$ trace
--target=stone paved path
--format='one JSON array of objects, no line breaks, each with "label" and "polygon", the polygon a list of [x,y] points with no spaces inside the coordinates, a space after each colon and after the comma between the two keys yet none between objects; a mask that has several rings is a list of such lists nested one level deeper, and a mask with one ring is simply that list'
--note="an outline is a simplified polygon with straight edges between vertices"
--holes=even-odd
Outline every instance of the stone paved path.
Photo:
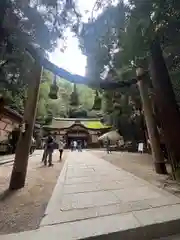
[{"label": "stone paved path", "polygon": [[45,213],[45,215],[38,230],[24,233],[5,236],[1,236],[0,240],[29,239],[27,240],[38,239],[50,239],[55,240],[60,238],[66,240],[83,239],[91,237],[94,239],[150,239],[158,238],[170,235],[174,233],[180,232],[179,226],[180,222],[180,199],[162,190],[157,188],[145,181],[121,169],[117,168],[109,163],[93,155],[89,152],[84,152],[80,153],[76,152],[70,152],[67,159]]}]

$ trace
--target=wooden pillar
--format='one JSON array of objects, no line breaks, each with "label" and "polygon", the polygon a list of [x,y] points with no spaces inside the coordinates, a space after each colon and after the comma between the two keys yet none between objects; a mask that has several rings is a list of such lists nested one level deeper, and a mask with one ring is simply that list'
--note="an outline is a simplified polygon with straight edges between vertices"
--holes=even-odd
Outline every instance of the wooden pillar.
[{"label": "wooden pillar", "polygon": [[25,183],[26,176],[28,163],[29,154],[31,143],[34,126],[36,114],[37,107],[37,103],[39,96],[39,91],[41,79],[41,74],[42,68],[39,62],[36,61],[33,67],[32,76],[29,83],[28,89],[28,93],[25,110],[24,111],[24,123],[28,124],[27,125],[27,128],[25,132],[20,134],[20,138],[18,142],[15,157],[14,164],[11,176],[9,188],[11,190],[19,189],[23,187],[24,187]]},{"label": "wooden pillar", "polygon": [[146,80],[141,73],[144,70],[139,68],[137,70],[137,74],[139,81],[138,80],[138,85],[142,102],[144,113],[148,134],[150,141],[152,154],[155,168],[156,173],[161,174],[167,174],[166,166],[160,146],[160,139],[159,135],[155,121],[153,114],[150,100],[148,94],[148,88],[146,84]]},{"label": "wooden pillar", "polygon": [[180,161],[180,149],[179,145],[180,131],[180,115],[179,108],[176,101],[171,82],[167,67],[166,66],[159,40],[155,39],[151,44],[150,50],[151,56],[151,68],[152,82],[155,94],[155,100],[157,105],[158,115],[160,118],[162,128],[167,146],[173,157],[176,163]]}]

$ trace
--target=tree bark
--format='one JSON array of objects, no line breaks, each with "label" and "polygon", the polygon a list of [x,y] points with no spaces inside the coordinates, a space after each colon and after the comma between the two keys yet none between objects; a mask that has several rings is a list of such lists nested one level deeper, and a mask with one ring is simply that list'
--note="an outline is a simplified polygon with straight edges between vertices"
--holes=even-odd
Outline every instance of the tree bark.
[{"label": "tree bark", "polygon": [[1,43],[4,39],[4,35],[5,29],[3,27],[4,20],[8,6],[9,6],[9,1],[7,0],[2,0],[4,1],[0,1],[0,41]]},{"label": "tree bark", "polygon": [[5,101],[3,97],[1,95],[0,98],[0,117],[1,119],[1,115],[2,115],[4,111]]},{"label": "tree bark", "polygon": [[154,162],[155,169],[156,173],[161,174],[167,174],[166,166],[165,163],[164,159],[163,154],[160,147],[160,139],[159,135],[155,121],[153,114],[150,100],[148,94],[146,83],[146,79],[143,79],[138,82],[138,84],[140,93],[143,107],[146,124],[150,141],[152,154]]},{"label": "tree bark", "polygon": [[178,106],[176,101],[171,82],[167,67],[164,60],[161,47],[158,39],[155,39],[151,44],[150,50],[151,56],[151,68],[152,82],[155,93],[155,99],[158,109],[158,114],[160,118],[165,139],[165,141],[169,150],[172,154],[176,163],[180,161],[180,149],[179,145],[180,131],[180,114]]},{"label": "tree bark", "polygon": [[29,82],[28,90],[28,94],[25,111],[24,112],[24,123],[28,124],[27,125],[27,128],[25,132],[21,134],[17,145],[15,157],[14,164],[11,176],[9,188],[11,190],[15,190],[24,187],[25,183],[26,175],[27,171],[28,161],[31,144],[32,137],[34,126],[37,107],[37,103],[39,95],[39,90],[41,78],[41,69],[42,69],[41,65],[37,62],[36,61],[33,67],[32,75],[31,79],[33,80]]}]

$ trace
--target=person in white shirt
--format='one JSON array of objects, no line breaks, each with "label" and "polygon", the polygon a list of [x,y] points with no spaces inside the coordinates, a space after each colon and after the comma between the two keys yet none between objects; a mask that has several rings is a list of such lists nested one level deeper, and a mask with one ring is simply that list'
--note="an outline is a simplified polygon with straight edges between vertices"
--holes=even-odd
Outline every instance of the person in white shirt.
[{"label": "person in white shirt", "polygon": [[138,145],[138,152],[143,153],[144,149],[144,145],[143,142],[140,142]]},{"label": "person in white shirt", "polygon": [[77,141],[73,141],[73,146],[74,150],[77,150]]},{"label": "person in white shirt", "polygon": [[60,159],[61,162],[62,158],[62,157],[64,149],[65,143],[61,140],[60,140],[59,145]]}]

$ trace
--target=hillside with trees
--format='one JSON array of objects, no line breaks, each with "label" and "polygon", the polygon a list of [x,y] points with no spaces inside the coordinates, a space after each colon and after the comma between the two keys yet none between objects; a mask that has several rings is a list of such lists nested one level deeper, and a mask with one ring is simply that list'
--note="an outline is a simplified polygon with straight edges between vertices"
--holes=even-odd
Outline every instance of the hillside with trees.
[{"label": "hillside with trees", "polygon": [[[59,88],[58,93],[58,98],[57,100],[53,100],[49,98],[50,85],[52,84],[53,77],[52,73],[48,72],[49,71],[44,71],[42,77],[42,82],[40,88],[40,92],[38,105],[37,118],[38,121],[43,123],[47,123],[48,124],[50,120],[51,122],[52,117],[69,117],[70,112],[73,107],[71,106],[70,99],[71,94],[73,91],[73,84],[63,79],[58,78],[57,80],[57,84]],[[75,108],[76,110],[80,109],[85,111],[86,113],[91,112],[92,106],[93,106],[94,96],[94,91],[86,86],[84,85],[77,85],[77,92],[79,101],[79,105]]]}]

